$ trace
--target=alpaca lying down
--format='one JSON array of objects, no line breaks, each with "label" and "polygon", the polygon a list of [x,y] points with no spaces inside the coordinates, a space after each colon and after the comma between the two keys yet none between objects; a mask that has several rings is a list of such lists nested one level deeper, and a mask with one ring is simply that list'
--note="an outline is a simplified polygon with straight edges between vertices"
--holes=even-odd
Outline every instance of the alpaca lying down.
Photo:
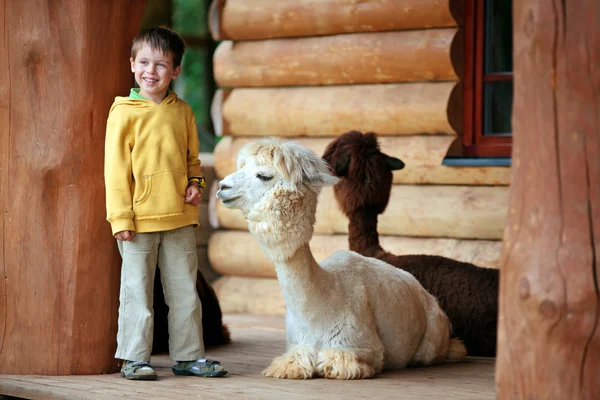
[{"label": "alpaca lying down", "polygon": [[395,255],[387,252],[380,246],[377,225],[378,215],[383,213],[389,200],[392,184],[392,170],[402,169],[404,165],[401,160],[388,156],[380,151],[376,136],[372,133],[363,134],[357,131],[350,131],[340,136],[330,143],[322,158],[331,165],[336,174],[340,179],[334,188],[335,197],[341,209],[349,217],[349,248],[367,257],[374,257],[410,273],[416,278],[427,291],[437,298],[442,308],[450,319],[454,333],[464,341],[469,355],[494,357],[496,353],[499,270],[480,268],[472,264],[438,256],[418,254],[414,255]]},{"label": "alpaca lying down", "polygon": [[460,360],[467,355],[461,340],[450,338],[449,321],[434,297],[427,293],[412,275],[373,258],[368,258],[351,251],[337,251],[319,265],[315,260],[308,245],[312,236],[318,195],[322,186],[335,183],[337,179],[329,174],[327,164],[314,153],[292,142],[282,144],[272,138],[250,143],[243,147],[238,154],[238,171],[221,180],[217,196],[226,207],[240,209],[246,217],[249,229],[275,264],[278,278],[285,298],[287,311],[286,318],[287,352],[274,360],[262,373],[267,377],[304,379],[316,376],[340,379],[370,378],[384,369],[396,369],[414,365],[430,365],[448,360]]}]

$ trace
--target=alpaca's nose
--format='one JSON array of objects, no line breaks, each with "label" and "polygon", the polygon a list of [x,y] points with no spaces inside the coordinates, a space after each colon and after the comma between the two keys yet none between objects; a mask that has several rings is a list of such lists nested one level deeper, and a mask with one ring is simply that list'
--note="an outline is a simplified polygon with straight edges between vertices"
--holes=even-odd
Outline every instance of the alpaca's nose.
[{"label": "alpaca's nose", "polygon": [[231,189],[232,187],[232,186],[223,180],[219,182],[219,189],[222,190]]}]

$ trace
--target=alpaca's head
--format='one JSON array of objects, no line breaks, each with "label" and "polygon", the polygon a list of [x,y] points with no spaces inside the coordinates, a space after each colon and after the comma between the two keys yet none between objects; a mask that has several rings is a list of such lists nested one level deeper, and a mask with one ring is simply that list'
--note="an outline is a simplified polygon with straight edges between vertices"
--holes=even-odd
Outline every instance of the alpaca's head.
[{"label": "alpaca's head", "polygon": [[237,163],[238,170],[224,178],[219,184],[217,196],[227,208],[240,209],[246,217],[251,232],[267,247],[276,247],[287,246],[291,252],[299,245],[308,242],[312,236],[318,195],[322,186],[336,183],[338,179],[330,174],[327,164],[313,152],[293,142],[282,143],[272,138],[250,142],[239,150]]},{"label": "alpaca's head", "polygon": [[330,174],[327,164],[313,152],[293,142],[287,142],[283,143],[273,138],[254,141],[247,144],[239,150],[237,162],[237,171],[224,178],[219,184],[219,189],[217,196],[227,208],[236,208],[246,212],[250,211],[254,206],[264,200],[265,196],[271,195],[274,190],[278,190],[293,193],[314,193],[318,194],[322,186],[335,183],[339,180]]},{"label": "alpaca's head", "polygon": [[334,173],[341,179],[334,188],[336,198],[343,212],[347,214],[364,207],[373,208],[380,214],[384,211],[389,200],[392,182],[392,171],[404,168],[404,164],[400,159],[389,156],[381,152],[375,133],[369,133],[363,134],[357,131],[350,131],[340,136],[330,143],[325,151],[323,158],[331,167]]}]

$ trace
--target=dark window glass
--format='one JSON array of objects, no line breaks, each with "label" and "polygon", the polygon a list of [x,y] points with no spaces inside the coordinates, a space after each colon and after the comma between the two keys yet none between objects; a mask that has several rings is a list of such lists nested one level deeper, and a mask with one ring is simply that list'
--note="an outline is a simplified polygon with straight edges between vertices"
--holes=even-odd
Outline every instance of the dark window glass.
[{"label": "dark window glass", "polygon": [[512,72],[513,68],[512,63],[512,0],[486,0],[486,17],[485,46],[485,72],[489,74],[494,73],[501,73]]},{"label": "dark window glass", "polygon": [[512,131],[511,126],[511,120],[513,96],[513,82],[512,81],[504,81],[486,82],[484,89],[484,108],[485,112],[484,119],[484,135],[510,135]]}]

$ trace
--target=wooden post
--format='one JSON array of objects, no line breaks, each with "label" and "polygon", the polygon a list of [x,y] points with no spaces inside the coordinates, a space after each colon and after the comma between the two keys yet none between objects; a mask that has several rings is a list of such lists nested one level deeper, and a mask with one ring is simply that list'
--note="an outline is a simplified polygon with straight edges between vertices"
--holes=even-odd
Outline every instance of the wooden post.
[{"label": "wooden post", "polygon": [[505,228],[501,275],[500,306],[496,383],[499,399],[597,399],[600,393],[600,302],[599,298],[600,258],[600,37],[600,3],[595,0],[546,1],[536,0],[515,0],[513,4],[515,84],[513,126],[514,135],[513,174],[508,221]]},{"label": "wooden post", "polygon": [[103,174],[105,126],[109,108],[116,94],[126,94],[132,82],[128,59],[132,39],[137,32],[144,6],[144,0],[120,1],[82,1],[0,0],[0,171],[0,327],[0,374],[93,374],[114,372],[119,289],[120,259],[105,216],[105,200]]}]

